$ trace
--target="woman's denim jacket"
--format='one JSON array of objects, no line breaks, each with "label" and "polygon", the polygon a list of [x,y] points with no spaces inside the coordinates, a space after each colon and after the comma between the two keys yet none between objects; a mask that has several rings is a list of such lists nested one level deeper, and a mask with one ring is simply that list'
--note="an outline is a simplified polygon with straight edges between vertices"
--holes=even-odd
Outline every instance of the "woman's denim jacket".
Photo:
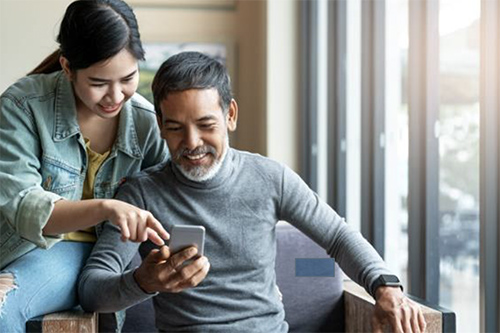
[{"label": "woman's denim jacket", "polygon": [[[0,98],[0,269],[36,247],[47,248],[60,241],[62,237],[42,235],[42,230],[46,224],[54,207],[54,203],[62,198],[69,200],[80,200],[87,167],[87,155],[83,138],[78,125],[74,96],[71,84],[61,71],[51,74],[31,75],[20,80],[5,91]],[[148,167],[164,161],[168,156],[166,145],[160,136],[153,105],[136,93],[124,106],[120,114],[119,126],[116,139],[109,156],[96,175],[94,198],[112,198],[117,188],[125,177]]]}]

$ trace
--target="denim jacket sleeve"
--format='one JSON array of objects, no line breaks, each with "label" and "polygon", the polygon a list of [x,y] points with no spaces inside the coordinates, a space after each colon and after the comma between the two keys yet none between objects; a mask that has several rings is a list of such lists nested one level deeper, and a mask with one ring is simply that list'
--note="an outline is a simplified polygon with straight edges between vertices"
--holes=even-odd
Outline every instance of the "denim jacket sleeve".
[{"label": "denim jacket sleeve", "polygon": [[[147,122],[142,122],[137,126],[141,127],[146,125],[149,128],[138,128],[138,135],[147,137],[142,138],[141,142],[144,142],[144,158],[142,162],[141,171],[147,168],[161,163],[167,160],[169,156],[168,148],[167,148],[165,140],[161,136],[160,130],[158,125],[155,121],[152,125],[150,121]],[[142,107],[149,110],[153,110],[153,106],[142,97],[136,94],[141,104],[143,104],[138,107]],[[143,106],[143,105],[150,105],[150,109]]]},{"label": "denim jacket sleeve", "polygon": [[59,195],[44,190],[41,185],[42,179],[40,172],[40,157],[42,153],[36,129],[36,123],[31,113],[12,95],[3,95],[0,100],[0,223],[8,223],[22,238],[26,239],[40,247],[47,248],[59,241],[57,237],[43,236],[42,230],[51,215],[55,202],[61,199]]}]

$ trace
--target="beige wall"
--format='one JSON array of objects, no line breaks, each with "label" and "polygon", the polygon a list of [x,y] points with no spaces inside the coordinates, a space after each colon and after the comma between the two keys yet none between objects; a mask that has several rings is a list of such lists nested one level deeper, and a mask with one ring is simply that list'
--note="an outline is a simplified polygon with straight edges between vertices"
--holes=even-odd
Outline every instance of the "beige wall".
[{"label": "beige wall", "polygon": [[[232,146],[272,157],[289,165],[297,171],[298,165],[297,117],[298,113],[297,41],[298,0],[240,0],[234,2],[235,6],[207,8],[184,8],[172,6],[140,6],[141,1],[135,1],[133,6],[138,19],[143,41],[200,42],[212,41],[225,43],[229,48],[229,66],[234,80],[235,94],[240,110],[237,132],[232,136]],[[57,47],[55,41],[59,27],[59,23],[70,0],[0,0],[0,91],[6,90],[7,86],[33,68],[47,55]]]},{"label": "beige wall", "polygon": [[267,8],[267,19],[268,23],[267,36],[267,104],[266,108],[267,130],[267,155],[284,163],[299,172],[299,152],[300,145],[299,128],[299,108],[300,104],[299,83],[299,27],[298,23],[300,2],[296,0],[269,0]]},{"label": "beige wall", "polygon": [[221,42],[226,44],[229,50],[228,63],[233,81],[235,95],[240,110],[237,131],[231,136],[231,143],[233,147],[260,153],[266,155],[266,124],[265,107],[266,81],[265,62],[266,57],[265,48],[266,1],[239,1],[229,8],[189,8],[134,6],[139,23],[142,39],[146,42],[159,42],[163,41],[178,42]]},{"label": "beige wall", "polygon": [[43,59],[57,48],[56,40],[59,28],[59,23],[70,0],[0,0],[0,91],[2,92],[13,82],[24,75],[38,65]]}]

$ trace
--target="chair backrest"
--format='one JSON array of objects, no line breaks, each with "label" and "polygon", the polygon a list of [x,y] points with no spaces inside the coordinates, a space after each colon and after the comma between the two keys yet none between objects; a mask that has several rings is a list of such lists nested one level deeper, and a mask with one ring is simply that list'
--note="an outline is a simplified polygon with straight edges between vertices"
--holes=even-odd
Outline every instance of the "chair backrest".
[{"label": "chair backrest", "polygon": [[296,258],[329,258],[324,250],[293,226],[279,223],[277,227],[277,258],[276,263],[277,283],[283,295],[283,301],[286,313],[285,318],[289,325],[290,332],[344,332],[343,274],[336,264],[334,277],[302,277],[296,276]]}]

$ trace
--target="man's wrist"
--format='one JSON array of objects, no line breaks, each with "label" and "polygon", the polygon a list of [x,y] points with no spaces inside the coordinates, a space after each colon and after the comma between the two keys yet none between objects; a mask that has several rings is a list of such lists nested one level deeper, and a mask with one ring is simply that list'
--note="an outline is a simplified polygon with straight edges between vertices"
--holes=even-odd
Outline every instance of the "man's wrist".
[{"label": "man's wrist", "polygon": [[142,282],[140,276],[139,268],[137,268],[133,273],[133,277],[137,285],[144,293],[149,294],[155,294],[154,290],[153,292],[148,291],[142,284]]},{"label": "man's wrist", "polygon": [[390,296],[395,296],[399,295],[400,296],[404,296],[404,293],[403,293],[401,288],[396,286],[380,286],[375,290],[374,299],[377,301],[381,299],[382,298],[380,297],[392,295]]}]

